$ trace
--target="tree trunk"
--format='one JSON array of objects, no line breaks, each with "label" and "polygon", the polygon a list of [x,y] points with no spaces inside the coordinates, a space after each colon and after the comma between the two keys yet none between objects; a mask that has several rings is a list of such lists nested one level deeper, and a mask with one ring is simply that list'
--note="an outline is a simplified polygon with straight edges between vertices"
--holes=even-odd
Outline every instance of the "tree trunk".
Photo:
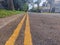
[{"label": "tree trunk", "polygon": [[37,3],[37,9],[39,13],[40,11],[40,5],[39,5],[41,1],[42,0],[38,0]]},{"label": "tree trunk", "polygon": [[7,0],[8,6],[9,11],[10,10],[14,10],[14,7],[13,0]]},{"label": "tree trunk", "polygon": [[37,4],[38,7],[37,8],[39,12],[39,6],[40,8],[39,4],[40,3]]}]

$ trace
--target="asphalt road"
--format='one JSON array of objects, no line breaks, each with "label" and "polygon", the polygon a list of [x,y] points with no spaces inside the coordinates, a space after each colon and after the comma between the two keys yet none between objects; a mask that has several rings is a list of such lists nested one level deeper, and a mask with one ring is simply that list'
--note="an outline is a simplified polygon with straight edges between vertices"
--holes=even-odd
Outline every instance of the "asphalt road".
[{"label": "asphalt road", "polygon": [[24,15],[20,16],[15,20],[7,24],[5,27],[1,28],[0,29],[0,45],[5,45],[6,42],[10,37],[13,33],[17,26],[21,20],[23,16]]},{"label": "asphalt road", "polygon": [[31,32],[33,45],[60,45],[60,14],[43,14],[33,13],[29,13],[30,17],[30,23],[31,27],[30,25],[31,29]]},{"label": "asphalt road", "polygon": [[[30,28],[31,36],[33,37],[31,37],[33,45],[60,45],[60,14],[49,14],[45,13],[47,14],[40,13],[42,14],[38,13],[28,13],[30,20],[29,19],[30,23]],[[5,45],[6,42],[12,34],[13,34],[14,30],[17,26],[21,20],[23,16],[14,21],[10,24],[6,25],[4,28],[0,29],[0,45]],[[24,23],[18,37],[17,38],[14,45],[24,45],[24,36],[26,35],[24,35],[26,23],[26,18],[24,22]],[[28,37],[27,36],[27,38],[28,38]]]}]

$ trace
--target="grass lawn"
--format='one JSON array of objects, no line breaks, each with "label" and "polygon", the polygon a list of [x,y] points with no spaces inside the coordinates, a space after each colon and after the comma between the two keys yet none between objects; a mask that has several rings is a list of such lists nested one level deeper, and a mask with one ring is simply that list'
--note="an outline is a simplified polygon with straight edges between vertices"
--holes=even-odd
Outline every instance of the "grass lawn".
[{"label": "grass lawn", "polygon": [[17,11],[13,10],[15,11],[7,10],[0,9],[0,18],[1,18],[13,15],[24,13],[24,11]]}]

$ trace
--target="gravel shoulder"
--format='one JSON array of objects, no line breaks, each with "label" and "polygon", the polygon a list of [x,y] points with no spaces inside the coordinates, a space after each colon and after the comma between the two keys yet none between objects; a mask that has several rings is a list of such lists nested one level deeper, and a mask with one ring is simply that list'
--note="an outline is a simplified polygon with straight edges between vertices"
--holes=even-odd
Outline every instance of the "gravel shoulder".
[{"label": "gravel shoulder", "polygon": [[[2,18],[0,20],[1,21],[0,24],[0,45],[5,45],[6,42],[13,33],[15,29],[23,17],[25,15],[22,15],[18,14],[20,15],[15,15],[10,17]],[[3,26],[2,27],[2,25],[3,25]]]},{"label": "gravel shoulder", "polygon": [[16,14],[18,15],[9,16],[11,17],[0,18],[0,28],[2,28],[11,22],[22,16],[22,14]]}]

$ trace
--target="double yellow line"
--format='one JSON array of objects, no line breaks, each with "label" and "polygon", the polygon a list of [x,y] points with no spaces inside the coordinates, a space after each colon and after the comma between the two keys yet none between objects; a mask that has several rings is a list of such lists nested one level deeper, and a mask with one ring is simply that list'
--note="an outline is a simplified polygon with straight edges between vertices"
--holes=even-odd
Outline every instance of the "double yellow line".
[{"label": "double yellow line", "polygon": [[[29,22],[29,17],[27,13],[23,18],[20,23],[18,24],[17,28],[14,31],[10,38],[6,41],[5,45],[14,45],[17,38],[19,36],[19,33],[20,33],[22,26],[25,20],[25,18],[28,18],[26,19],[26,26],[25,27],[24,45],[32,45],[32,37],[31,37],[31,33],[30,33],[30,22]],[[27,17],[26,17],[27,16]]]}]

